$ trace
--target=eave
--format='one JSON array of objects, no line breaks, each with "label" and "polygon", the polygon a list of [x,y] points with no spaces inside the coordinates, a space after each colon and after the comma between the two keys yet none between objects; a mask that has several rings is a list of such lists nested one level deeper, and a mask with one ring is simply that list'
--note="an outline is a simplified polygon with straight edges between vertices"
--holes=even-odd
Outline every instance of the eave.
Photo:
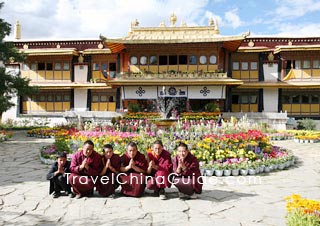
[{"label": "eave", "polygon": [[274,49],[274,54],[281,52],[292,51],[303,51],[308,50],[319,51],[320,49],[320,45],[287,45],[283,46],[276,46],[275,51]]},{"label": "eave", "polygon": [[34,82],[30,82],[30,85],[40,87],[38,88],[42,90],[51,89],[71,89],[75,88],[84,89],[109,89],[113,88],[109,86],[105,83],[91,83],[87,82],[79,83],[81,82],[67,83],[68,82],[62,83],[48,83]]},{"label": "eave", "polygon": [[320,80],[318,81],[296,81],[284,82],[280,81],[276,82],[264,82],[266,81],[260,82],[245,82],[238,88],[250,88],[254,89],[261,88],[292,88],[296,89],[315,88],[320,88]]},{"label": "eave", "polygon": [[30,56],[39,56],[56,55],[72,55],[77,56],[79,55],[78,51],[74,48],[40,48],[38,49],[22,49],[20,50],[21,52],[26,54]]}]

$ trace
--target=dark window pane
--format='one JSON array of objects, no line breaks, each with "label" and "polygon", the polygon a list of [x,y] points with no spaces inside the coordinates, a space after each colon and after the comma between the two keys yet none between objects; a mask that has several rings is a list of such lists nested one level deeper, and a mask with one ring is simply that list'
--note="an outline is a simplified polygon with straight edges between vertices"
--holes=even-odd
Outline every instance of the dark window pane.
[{"label": "dark window pane", "polygon": [[46,70],[53,70],[53,63],[47,63],[47,67]]},{"label": "dark window pane", "polygon": [[175,55],[170,55],[169,58],[169,65],[177,65],[177,56]]},{"label": "dark window pane", "polygon": [[64,95],[64,101],[68,102],[69,100],[70,102],[70,95]]},{"label": "dark window pane", "polygon": [[299,101],[300,97],[299,95],[296,95],[292,97],[292,103],[300,103],[300,99]]},{"label": "dark window pane", "polygon": [[45,70],[45,63],[38,63],[38,70]]},{"label": "dark window pane", "polygon": [[159,65],[167,65],[167,56],[159,56]]},{"label": "dark window pane", "polygon": [[239,95],[233,95],[232,98],[232,104],[238,104],[239,102]]},{"label": "dark window pane", "polygon": [[61,102],[62,100],[62,96],[60,95],[56,95],[56,100],[57,102]]},{"label": "dark window pane", "polygon": [[309,96],[305,95],[302,95],[302,103],[306,104],[309,103]]},{"label": "dark window pane", "polygon": [[150,56],[150,65],[156,65],[157,63],[157,57],[155,56]]},{"label": "dark window pane", "polygon": [[197,62],[197,57],[195,56],[190,56],[189,59],[189,64],[191,65],[195,65]]},{"label": "dark window pane", "polygon": [[285,94],[282,98],[282,102],[285,103],[290,103],[290,96],[286,95]]},{"label": "dark window pane", "polygon": [[112,71],[116,71],[116,63],[109,63],[109,70]]},{"label": "dark window pane", "polygon": [[319,96],[317,95],[311,95],[311,103],[319,103]]},{"label": "dark window pane", "polygon": [[179,58],[179,64],[182,65],[186,65],[187,63],[187,58],[188,60],[187,55],[180,55]]}]

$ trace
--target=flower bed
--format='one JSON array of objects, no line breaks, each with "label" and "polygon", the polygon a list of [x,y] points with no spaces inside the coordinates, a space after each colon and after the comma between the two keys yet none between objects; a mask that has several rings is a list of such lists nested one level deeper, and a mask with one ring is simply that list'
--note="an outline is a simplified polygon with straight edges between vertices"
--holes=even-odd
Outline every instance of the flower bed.
[{"label": "flower bed", "polygon": [[12,134],[14,133],[3,130],[1,130],[0,133],[0,142],[6,141],[12,137],[14,135]]},{"label": "flower bed", "polygon": [[286,217],[287,221],[286,222],[288,226],[313,226],[320,225],[320,202],[315,200],[306,199],[297,194],[294,194],[286,198],[287,202],[286,206],[288,213]]}]

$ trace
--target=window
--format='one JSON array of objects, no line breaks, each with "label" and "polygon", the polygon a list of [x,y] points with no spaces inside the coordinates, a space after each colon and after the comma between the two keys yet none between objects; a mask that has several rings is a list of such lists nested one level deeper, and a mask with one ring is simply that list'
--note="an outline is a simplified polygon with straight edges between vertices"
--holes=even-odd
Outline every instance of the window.
[{"label": "window", "polygon": [[314,60],[313,63],[313,68],[317,69],[320,68],[320,62],[319,64],[320,61],[318,60]]},{"label": "window", "polygon": [[293,104],[300,103],[300,96],[299,95],[295,95],[293,96],[292,97],[292,102]]},{"label": "window", "polygon": [[56,95],[56,101],[58,102],[62,102],[62,95]]},{"label": "window", "polygon": [[61,63],[55,63],[54,70],[61,70]]},{"label": "window", "polygon": [[256,104],[257,102],[257,96],[255,95],[251,96],[250,97],[250,104]]},{"label": "window", "polygon": [[39,98],[40,103],[41,102],[45,102],[46,100],[46,96],[45,95],[41,95]]},{"label": "window", "polygon": [[46,66],[46,70],[51,71],[53,70],[53,63],[47,63]]},{"label": "window", "polygon": [[150,56],[150,65],[157,65],[158,61],[157,63],[157,56]]},{"label": "window", "polygon": [[189,58],[189,63],[190,65],[194,65],[197,64],[197,57],[193,55],[192,54]]},{"label": "window", "polygon": [[27,64],[22,64],[22,70],[29,70],[29,65]]},{"label": "window", "polygon": [[99,102],[99,96],[97,95],[93,95],[92,98],[92,102]]},{"label": "window", "polygon": [[135,65],[137,64],[138,60],[136,56],[132,56],[130,59],[130,64]]},{"label": "window", "polygon": [[303,63],[303,68],[305,69],[309,69],[311,67],[310,64],[310,60],[304,60]]},{"label": "window", "polygon": [[251,62],[250,65],[250,69],[253,70],[257,70],[258,69],[257,64],[257,62]]},{"label": "window", "polygon": [[109,63],[110,78],[115,78],[116,76],[116,63]]},{"label": "window", "polygon": [[106,95],[102,95],[100,99],[101,99],[101,102],[107,102],[107,96]]},{"label": "window", "polygon": [[68,62],[64,62],[63,66],[63,70],[70,70],[70,64]]},{"label": "window", "polygon": [[239,95],[233,95],[232,98],[232,104],[239,104]]},{"label": "window", "polygon": [[241,62],[241,70],[248,70],[248,62]]},{"label": "window", "polygon": [[54,99],[52,94],[48,94],[47,98],[48,102],[53,102],[54,100]]},{"label": "window", "polygon": [[99,63],[93,63],[93,67],[92,70],[96,71],[100,70],[100,68]]},{"label": "window", "polygon": [[64,101],[67,102],[71,101],[70,100],[70,95],[64,95],[63,98],[64,96]]},{"label": "window", "polygon": [[294,68],[297,69],[301,69],[301,61],[300,60],[296,60],[295,63],[295,64]]},{"label": "window", "polygon": [[308,104],[309,102],[309,96],[307,95],[302,95],[302,99],[301,97],[302,101],[302,104]]},{"label": "window", "polygon": [[249,103],[248,96],[242,95],[241,98],[241,104],[248,104]]},{"label": "window", "polygon": [[166,55],[163,55],[159,56],[159,65],[167,65],[167,56]]},{"label": "window", "polygon": [[187,55],[179,55],[179,64],[182,65],[186,65],[188,63],[187,58],[188,58]]},{"label": "window", "polygon": [[37,64],[33,63],[29,66],[31,66],[31,70],[34,71],[38,70],[37,69]]},{"label": "window", "polygon": [[289,104],[290,102],[290,96],[288,95],[284,95],[282,98],[283,103],[285,103]]},{"label": "window", "polygon": [[169,65],[177,65],[178,61],[177,63],[177,55],[170,55],[169,58]]},{"label": "window", "polygon": [[38,63],[38,70],[45,70],[45,63]]},{"label": "window", "polygon": [[215,55],[211,55],[209,59],[211,65],[212,64],[216,64],[217,62],[217,57]]},{"label": "window", "polygon": [[318,104],[319,102],[319,95],[311,95],[311,103],[315,103]]},{"label": "window", "polygon": [[141,56],[140,59],[140,64],[142,65],[146,65],[147,63],[147,57],[145,56]]},{"label": "window", "polygon": [[207,57],[203,55],[201,57],[200,55],[199,62],[200,60],[200,64],[206,64],[207,62]]},{"label": "window", "polygon": [[239,62],[233,62],[233,70],[239,70]]},{"label": "window", "polygon": [[101,68],[102,73],[105,78],[109,77],[108,76],[108,67],[107,63],[102,63]]}]

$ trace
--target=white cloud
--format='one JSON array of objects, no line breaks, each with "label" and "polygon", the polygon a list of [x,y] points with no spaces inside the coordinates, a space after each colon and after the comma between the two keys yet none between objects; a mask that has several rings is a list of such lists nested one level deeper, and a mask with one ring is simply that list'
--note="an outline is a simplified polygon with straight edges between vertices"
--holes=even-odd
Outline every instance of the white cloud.
[{"label": "white cloud", "polygon": [[279,24],[278,27],[278,31],[279,31],[277,35],[282,36],[306,36],[317,36],[317,38],[320,34],[320,23],[316,24],[317,23],[307,24],[291,24],[286,23],[282,24]]},{"label": "white cloud", "polygon": [[232,28],[236,28],[240,27],[243,23],[240,18],[237,14],[238,13],[238,9],[234,9],[230,11],[225,12],[224,18],[226,22],[224,24],[227,26],[228,25],[232,27]]},{"label": "white cloud", "polygon": [[97,0],[93,1],[81,0],[59,0],[55,1],[45,0],[4,0],[5,4],[2,10],[4,19],[13,25],[17,19],[22,26],[22,38],[26,39],[35,38],[39,39],[43,38],[47,39],[54,38],[98,38],[100,33],[108,37],[121,37],[127,35],[131,22],[137,18],[140,22],[140,26],[157,26],[165,19],[168,27],[169,23],[169,17],[173,12],[178,16],[177,26],[180,26],[181,22],[185,21],[188,26],[196,25],[207,25],[207,21],[203,24],[202,18],[204,17],[208,0],[176,0],[172,1],[168,0]]},{"label": "white cloud", "polygon": [[309,13],[320,11],[320,3],[319,1],[309,0],[281,0],[277,1],[278,5],[271,14],[272,15],[276,16],[279,20],[284,20],[296,18],[304,16]]}]

